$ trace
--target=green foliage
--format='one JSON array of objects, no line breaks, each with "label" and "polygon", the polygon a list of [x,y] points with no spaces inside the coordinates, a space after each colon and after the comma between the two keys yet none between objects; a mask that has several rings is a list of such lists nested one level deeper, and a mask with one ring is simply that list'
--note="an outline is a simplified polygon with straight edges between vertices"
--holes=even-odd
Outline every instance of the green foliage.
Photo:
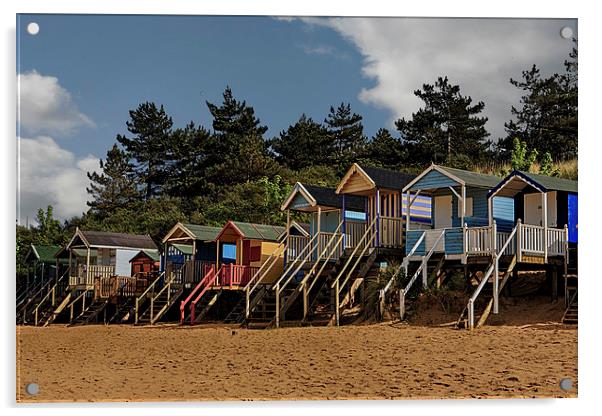
[{"label": "green foliage", "polygon": [[38,224],[36,231],[35,242],[39,244],[50,245],[61,241],[61,223],[53,217],[53,207],[49,204],[45,212],[42,208],[38,209],[36,220]]},{"label": "green foliage", "polygon": [[527,148],[527,143],[522,141],[518,138],[514,138],[513,142],[513,146],[511,156],[511,165],[512,169],[517,170],[526,171],[530,171],[532,166],[535,162],[537,158],[538,153],[536,149],[533,149],[529,152]]},{"label": "green foliage", "polygon": [[101,172],[88,172],[87,175],[91,182],[87,192],[91,195],[92,199],[88,204],[93,212],[101,216],[106,215],[115,209],[124,208],[139,197],[136,185],[136,179],[134,175],[134,169],[130,159],[126,153],[119,148],[116,143],[107,153],[106,161],[100,160],[100,166]]},{"label": "green foliage", "polygon": [[511,111],[513,118],[504,125],[508,136],[498,143],[497,147],[501,157],[507,156],[511,143],[515,137],[521,137],[526,143],[529,148],[536,149],[541,155],[548,151],[557,160],[564,160],[577,157],[578,141],[577,131],[578,95],[577,56],[577,43],[574,39],[575,45],[569,55],[569,60],[565,61],[565,73],[543,77],[535,64],[528,70],[523,71],[521,80],[510,79],[510,83],[523,92],[519,108],[512,106]]},{"label": "green foliage", "polygon": [[396,121],[396,126],[404,141],[404,145],[410,158],[407,162],[421,165],[425,165],[431,162],[440,163],[448,163],[457,155],[463,155],[477,162],[485,157],[490,144],[486,139],[490,135],[485,128],[487,117],[479,117],[485,107],[484,102],[478,102],[474,105],[471,97],[461,95],[459,86],[450,84],[447,77],[439,77],[435,84],[424,84],[422,90],[417,90],[413,93],[424,102],[424,106],[412,115],[411,119],[402,118]]},{"label": "green foliage", "polygon": [[362,116],[352,112],[350,104],[341,103],[337,108],[331,107],[328,116],[324,121],[329,134],[331,138],[333,147],[332,157],[332,161],[337,167],[340,174],[344,173],[349,167],[354,162],[363,156],[367,142],[366,138],[363,133]]},{"label": "green foliage", "polygon": [[560,175],[560,170],[554,167],[552,156],[549,152],[545,152],[543,156],[540,161],[539,173],[544,175],[551,176],[556,176],[556,177]]},{"label": "green foliage", "polygon": [[279,137],[272,139],[269,143],[271,149],[277,162],[286,167],[293,170],[300,170],[314,166],[326,165],[332,160],[333,140],[329,132],[325,127],[303,114],[299,120],[285,131],[281,132]]},{"label": "green foliage", "polygon": [[146,102],[139,105],[137,109],[129,112],[130,120],[126,122],[127,128],[134,137],[130,138],[123,135],[118,135],[117,140],[123,147],[129,156],[134,162],[134,168],[139,182],[144,185],[144,195],[147,200],[156,195],[160,194],[169,172],[170,150],[170,137],[173,121],[166,113],[163,106],[157,107],[155,103]]}]

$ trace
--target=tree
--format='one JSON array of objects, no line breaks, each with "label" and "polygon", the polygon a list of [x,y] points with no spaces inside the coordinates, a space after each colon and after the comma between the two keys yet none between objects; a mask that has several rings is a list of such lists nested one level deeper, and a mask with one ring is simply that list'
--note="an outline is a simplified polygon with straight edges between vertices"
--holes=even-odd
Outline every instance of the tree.
[{"label": "tree", "polygon": [[365,158],[369,161],[370,164],[390,169],[396,169],[400,168],[406,158],[401,140],[393,137],[387,128],[380,128],[367,146]]},{"label": "tree", "polygon": [[172,118],[167,115],[162,104],[158,109],[155,103],[146,102],[139,105],[137,109],[130,111],[130,121],[126,121],[127,129],[134,136],[130,138],[123,135],[118,135],[117,140],[123,147],[133,161],[138,182],[144,184],[144,195],[147,200],[154,196],[159,195],[168,176],[171,151],[169,146],[171,130],[173,125]]},{"label": "tree", "polygon": [[325,165],[329,163],[332,150],[332,140],[327,129],[304,114],[302,114],[298,121],[280,133],[279,137],[273,138],[269,143],[272,152],[277,162],[289,168],[297,171],[315,165]]},{"label": "tree", "polygon": [[363,156],[367,140],[363,133],[362,116],[352,112],[350,104],[341,103],[336,109],[331,106],[329,113],[324,122],[331,137],[333,148],[332,159],[339,169],[340,173],[345,172],[354,161]]},{"label": "tree", "polygon": [[36,218],[37,224],[34,243],[48,245],[57,244],[61,242],[61,225],[59,221],[54,218],[52,205],[48,205],[45,212],[42,208],[38,209]]},{"label": "tree", "polygon": [[166,181],[165,187],[168,194],[172,196],[185,196],[188,198],[201,195],[208,185],[205,176],[205,170],[206,156],[208,143],[211,138],[211,133],[202,126],[197,127],[192,121],[186,127],[176,129],[172,134],[170,138],[170,144],[173,160],[170,171],[170,174]]},{"label": "tree", "polygon": [[206,167],[207,181],[218,187],[255,180],[263,176],[271,176],[277,164],[268,156],[267,147],[262,135],[268,130],[255,116],[253,107],[247,106],[246,101],[241,102],[235,99],[229,86],[223,93],[223,101],[220,106],[207,102],[208,108],[213,117],[213,124],[214,134],[209,138],[206,156]]},{"label": "tree", "polygon": [[413,93],[424,102],[424,107],[420,108],[409,120],[402,118],[395,123],[398,131],[401,133],[404,147],[412,159],[407,162],[419,165],[424,165],[431,162],[440,163],[453,161],[455,155],[465,155],[476,162],[482,159],[490,145],[486,139],[489,135],[485,127],[488,118],[479,116],[485,108],[485,104],[481,101],[474,104],[472,98],[461,94],[459,85],[450,85],[447,77],[439,77],[434,85],[424,84],[422,90],[417,90]]},{"label": "tree", "polygon": [[504,124],[507,134],[506,138],[500,140],[497,147],[502,159],[508,155],[511,143],[515,137],[519,137],[531,148],[538,150],[541,154],[548,152],[557,159],[567,159],[576,157],[578,145],[577,134],[578,93],[577,60],[577,53],[576,40],[575,45],[569,55],[570,59],[565,61],[565,73],[543,77],[535,64],[529,70],[523,71],[521,80],[510,79],[510,83],[523,92],[519,108],[512,106],[511,111],[513,118]]},{"label": "tree", "polygon": [[511,154],[511,165],[512,169],[526,171],[536,171],[533,173],[537,173],[549,176],[559,176],[559,170],[554,167],[552,157],[549,152],[544,153],[539,162],[539,169],[536,168],[536,163],[539,152],[535,149],[528,150],[527,143],[517,138],[515,138],[513,142],[513,148]]},{"label": "tree", "polygon": [[100,161],[101,173],[96,172],[88,172],[87,175],[91,182],[90,187],[86,188],[88,193],[92,196],[92,200],[87,203],[93,213],[104,218],[116,209],[125,207],[139,197],[134,176],[134,168],[128,155],[115,143],[112,148],[108,151],[106,159]]}]

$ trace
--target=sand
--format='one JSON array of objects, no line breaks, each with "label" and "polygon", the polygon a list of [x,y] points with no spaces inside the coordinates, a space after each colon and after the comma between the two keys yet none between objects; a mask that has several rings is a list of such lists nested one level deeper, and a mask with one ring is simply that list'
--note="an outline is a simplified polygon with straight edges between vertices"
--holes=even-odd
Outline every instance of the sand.
[{"label": "sand", "polygon": [[[17,327],[17,400],[23,402],[52,401],[171,401],[196,400],[398,399],[528,397],[577,397],[577,328],[554,324],[507,326],[490,326],[471,332],[449,328],[384,323],[380,324],[339,327],[293,328],[259,331],[218,327],[194,327],[161,326],[157,327],[103,326],[67,327],[55,325],[45,328]],[[569,393],[559,389],[559,379],[571,377],[575,388]],[[25,393],[26,383],[39,383],[39,394],[31,397]]]}]

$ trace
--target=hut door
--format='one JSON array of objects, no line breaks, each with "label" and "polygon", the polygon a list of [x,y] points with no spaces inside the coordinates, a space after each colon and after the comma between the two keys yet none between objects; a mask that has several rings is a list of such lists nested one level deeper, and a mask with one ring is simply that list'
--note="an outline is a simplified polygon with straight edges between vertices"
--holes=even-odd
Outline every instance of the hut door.
[{"label": "hut door", "polygon": [[541,195],[538,191],[537,193],[525,194],[524,197],[524,222],[525,224],[542,226],[542,218]]},{"label": "hut door", "polygon": [[568,224],[569,238],[569,242],[574,243],[578,243],[578,198],[576,194],[568,194]]},{"label": "hut door", "polygon": [[243,240],[242,249],[242,264],[245,265],[250,265],[250,259],[251,241],[249,240]]},{"label": "hut door", "polygon": [[435,196],[435,202],[434,206],[435,222],[434,227],[438,229],[445,228],[450,228],[452,225],[452,195],[446,195],[444,196]]}]

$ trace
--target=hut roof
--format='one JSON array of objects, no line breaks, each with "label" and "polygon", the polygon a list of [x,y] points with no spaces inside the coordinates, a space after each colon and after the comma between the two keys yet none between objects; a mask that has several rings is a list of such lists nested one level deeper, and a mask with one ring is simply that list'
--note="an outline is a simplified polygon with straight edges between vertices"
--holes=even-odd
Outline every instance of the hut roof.
[{"label": "hut roof", "polygon": [[54,264],[58,259],[54,256],[63,248],[58,245],[47,245],[31,244],[30,249],[25,259],[28,261],[33,257],[38,261],[44,263],[50,263]]},{"label": "hut roof", "polygon": [[156,262],[160,260],[160,256],[158,251],[156,250],[140,250],[142,251],[138,252],[135,256],[130,259],[130,263],[131,262],[140,257],[143,256],[147,257],[152,260]]},{"label": "hut roof", "polygon": [[68,245],[70,248],[77,239],[81,240],[83,244],[89,247],[103,247],[126,248],[151,249],[157,249],[156,245],[149,235],[137,235],[122,233],[95,231],[85,231],[78,228],[74,236]]},{"label": "hut roof", "polygon": [[163,243],[170,241],[180,241],[187,239],[201,241],[213,241],[220,232],[222,228],[218,227],[177,222],[163,239]]},{"label": "hut roof", "polygon": [[234,221],[229,221],[222,229],[215,239],[219,240],[222,235],[228,230],[232,230],[243,239],[270,241],[278,241],[282,236],[286,230],[284,226],[277,226],[271,225],[250,223]]},{"label": "hut roof", "polygon": [[563,191],[573,193],[578,193],[578,183],[577,181],[527,172],[514,170],[489,191],[489,196],[495,195],[512,196],[522,191],[529,186],[541,192],[556,191]]}]

